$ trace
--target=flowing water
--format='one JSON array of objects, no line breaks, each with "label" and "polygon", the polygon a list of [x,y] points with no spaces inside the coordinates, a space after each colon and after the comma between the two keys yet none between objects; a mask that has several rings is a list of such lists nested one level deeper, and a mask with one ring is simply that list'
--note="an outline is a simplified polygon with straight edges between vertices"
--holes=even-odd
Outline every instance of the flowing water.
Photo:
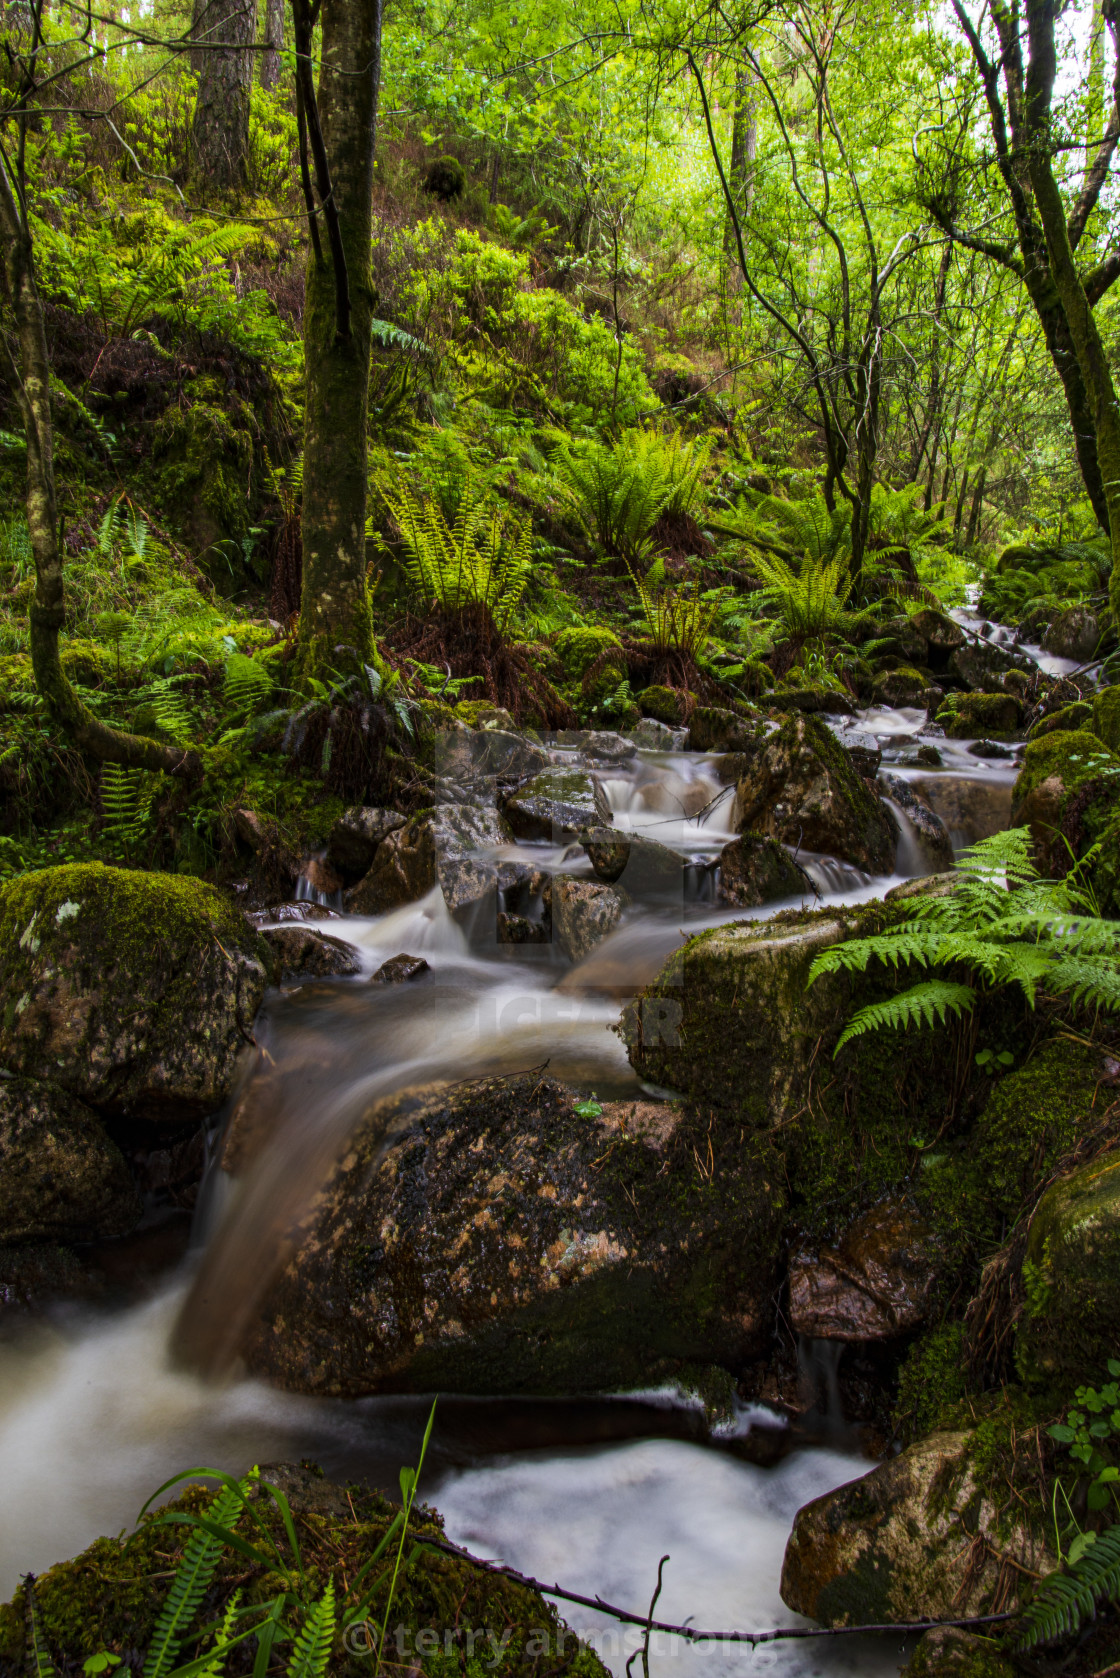
[{"label": "flowing water", "polygon": [[[240,1336],[288,1251],[292,1227],[358,1121],[386,1097],[414,1085],[534,1067],[604,1097],[637,1093],[639,1085],[612,1027],[625,997],[652,978],[684,936],[727,920],[771,916],[783,903],[750,912],[717,905],[715,861],[734,829],[733,789],[721,787],[713,760],[693,754],[644,752],[630,762],[596,770],[616,824],[672,845],[688,857],[681,901],[633,906],[615,932],[574,969],[548,946],[499,946],[482,916],[467,930],[448,914],[439,891],[389,915],[333,925],[362,951],[360,979],[311,982],[270,995],[255,1026],[257,1054],[233,1103],[235,1116],[203,1188],[189,1261],[143,1301],[110,1312],[69,1311],[0,1346],[0,1596],[12,1590],[19,1574],[71,1555],[99,1534],[125,1529],[161,1480],[196,1463],[242,1471],[249,1463],[312,1456],[329,1472],[393,1485],[398,1465],[414,1459],[428,1403],[404,1398],[344,1402],[295,1398],[243,1377],[235,1359]],[[784,1423],[764,1410],[745,1410],[722,1438],[709,1438],[694,1407],[663,1393],[593,1400],[443,1400],[423,1494],[444,1512],[450,1537],[535,1575],[637,1610],[647,1605],[661,1554],[671,1554],[659,1615],[716,1628],[761,1628],[795,1622],[777,1594],[782,1552],[797,1507],[868,1468],[839,1428],[834,1363],[808,1348],[837,1444],[758,1454],[751,1442]],[[916,762],[924,713],[880,710],[833,726],[876,736],[887,767],[918,783],[961,842],[1005,824],[1015,765],[1001,750],[937,739],[943,768]],[[901,1656],[897,1640],[797,1642],[757,1649],[673,1646],[653,1641],[656,1670],[794,1674],[896,1673]],[[817,896],[787,903],[852,903],[880,895],[901,878],[926,871],[920,841],[898,805],[899,873],[877,881],[830,857],[801,857]],[[591,1636],[617,1674],[636,1642],[598,1612],[564,1608],[569,1624]],[[572,873],[588,867],[578,846],[511,845],[503,860]],[[413,986],[369,986],[363,979],[400,951],[425,957],[432,972]]]}]

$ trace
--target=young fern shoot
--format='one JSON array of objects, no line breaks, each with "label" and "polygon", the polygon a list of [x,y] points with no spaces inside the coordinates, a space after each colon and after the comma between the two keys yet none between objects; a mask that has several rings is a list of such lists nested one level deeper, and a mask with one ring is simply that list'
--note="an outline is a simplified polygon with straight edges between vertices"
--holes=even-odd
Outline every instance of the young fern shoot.
[{"label": "young fern shoot", "polygon": [[1032,859],[1029,830],[1018,827],[977,842],[961,859],[954,888],[944,895],[914,900],[907,920],[875,936],[839,943],[817,957],[809,974],[810,985],[823,974],[841,971],[865,972],[872,962],[930,969],[967,969],[973,976],[965,980],[935,976],[893,996],[859,1009],[849,1020],[837,1043],[836,1054],[852,1039],[872,1030],[944,1022],[950,1013],[959,1017],[974,1007],[978,992],[1016,984],[1032,1009],[1039,990],[1109,1012],[1120,1011],[1120,925],[1101,919],[1091,898],[1073,875],[1062,881],[1042,879]]}]

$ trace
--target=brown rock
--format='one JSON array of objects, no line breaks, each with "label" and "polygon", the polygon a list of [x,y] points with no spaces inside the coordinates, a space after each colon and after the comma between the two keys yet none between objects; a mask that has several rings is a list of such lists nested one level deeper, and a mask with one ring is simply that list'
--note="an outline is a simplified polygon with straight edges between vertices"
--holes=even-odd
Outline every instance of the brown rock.
[{"label": "brown rock", "polygon": [[558,877],[553,881],[552,914],[555,940],[574,963],[580,961],[619,924],[626,900],[620,890],[614,886],[584,877]]},{"label": "brown rock", "polygon": [[438,883],[451,913],[470,907],[497,886],[498,863],[485,853],[511,841],[510,829],[493,808],[479,805],[444,803],[420,814],[382,841],[368,874],[344,896],[344,906],[351,914],[379,914],[421,898]]},{"label": "brown rock", "polygon": [[383,984],[397,984],[411,981],[430,971],[430,964],[423,958],[401,953],[383,963],[370,978],[370,983]]},{"label": "brown rock", "polygon": [[344,882],[342,877],[326,858],[313,857],[303,863],[300,872],[300,879],[313,891],[324,896],[333,897],[342,890]]},{"label": "brown rock", "polygon": [[848,1341],[875,1341],[889,1339],[916,1326],[926,1317],[937,1278],[937,1254],[928,1226],[903,1202],[891,1199],[874,1207],[851,1225],[834,1248],[794,1257],[790,1270],[790,1312],[794,1330],[810,1337]]},{"label": "brown rock", "polygon": [[746,833],[724,847],[720,854],[717,897],[720,902],[738,906],[752,907],[813,890],[807,877],[784,846],[763,834]]},{"label": "brown rock", "polygon": [[387,808],[358,806],[346,809],[332,829],[327,842],[326,861],[347,885],[354,883],[367,873],[373,862],[378,846],[389,834],[405,826],[406,816]]},{"label": "brown rock", "polygon": [[299,924],[263,928],[261,935],[271,947],[277,959],[280,979],[299,977],[351,976],[361,971],[361,960],[356,948],[340,939]]},{"label": "brown rock", "polygon": [[941,820],[954,841],[959,844],[971,844],[1007,828],[1011,817],[1012,787],[1009,782],[986,782],[976,778],[942,774],[913,780],[911,786]]},{"label": "brown rock", "polygon": [[86,1241],[123,1235],[133,1228],[142,1213],[139,1197],[120,1151],[90,1109],[61,1090],[26,1079],[0,1079],[0,1244],[78,1240]]}]

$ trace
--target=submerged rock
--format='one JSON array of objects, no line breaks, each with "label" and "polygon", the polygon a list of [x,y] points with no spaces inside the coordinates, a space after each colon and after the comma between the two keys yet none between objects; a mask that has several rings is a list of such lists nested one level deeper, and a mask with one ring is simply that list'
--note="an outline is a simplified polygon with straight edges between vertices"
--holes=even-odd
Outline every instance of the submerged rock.
[{"label": "submerged rock", "polygon": [[814,1338],[847,1341],[876,1341],[890,1339],[919,1325],[928,1313],[937,1279],[937,1249],[925,1220],[904,1200],[891,1198],[876,1205],[850,1225],[833,1247],[795,1255],[790,1266],[790,1321],[795,1332]]},{"label": "submerged rock", "polygon": [[349,913],[365,915],[378,914],[420,899],[438,883],[450,912],[467,909],[496,887],[498,863],[483,853],[510,842],[510,830],[494,808],[481,805],[445,803],[416,815],[402,828],[390,834],[379,847],[371,870],[343,899]]},{"label": "submerged rock", "polygon": [[273,965],[270,948],[240,913],[208,885],[186,878],[81,863],[26,874],[0,888],[0,1060],[14,1073],[45,1078],[105,1113],[176,1122],[200,1118],[214,1111],[231,1092],[240,1048],[247,1041]]},{"label": "submerged rock", "polygon": [[134,1227],[141,1215],[140,1199],[119,1148],[108,1136],[95,1113],[64,1092],[23,1078],[0,1080],[0,1244],[11,1245],[39,1242],[91,1241],[124,1235]]},{"label": "submerged rock", "polygon": [[650,1381],[682,1359],[738,1366],[768,1334],[784,1204],[777,1158],[763,1141],[738,1142],[738,1125],[711,1127],[657,1103],[607,1103],[597,1119],[575,1116],[576,1096],[552,1080],[534,1075],[413,1093],[365,1121],[307,1218],[298,1250],[272,1292],[246,1350],[251,1369],[298,1391],[345,1394],[436,1390],[481,1393],[608,1391]]},{"label": "submerged rock", "polygon": [[279,978],[345,976],[351,976],[361,971],[361,958],[355,947],[339,938],[313,930],[308,926],[287,925],[263,929],[261,935],[270,946],[276,958]]},{"label": "submerged rock", "polygon": [[738,825],[741,831],[755,830],[800,849],[825,853],[875,874],[887,874],[893,869],[895,846],[894,826],[877,796],[856,772],[842,746],[820,721],[800,714],[787,721],[765,744],[737,786]]},{"label": "submerged rock", "polygon": [[806,1505],[797,1514],[782,1566],[781,1595],[787,1606],[826,1625],[867,1624],[959,1618],[1016,1606],[1033,1577],[1057,1564],[1045,1542],[1000,1505],[978,1477],[972,1457],[973,1435],[965,1431],[933,1433],[867,1474]]},{"label": "submerged rock", "polygon": [[813,891],[811,881],[782,844],[762,834],[746,833],[725,846],[720,854],[717,897],[720,902],[743,907],[756,907],[781,898]]},{"label": "submerged rock", "polygon": [[564,952],[574,962],[580,961],[619,924],[627,898],[616,886],[582,876],[553,878],[551,907],[553,936]]}]

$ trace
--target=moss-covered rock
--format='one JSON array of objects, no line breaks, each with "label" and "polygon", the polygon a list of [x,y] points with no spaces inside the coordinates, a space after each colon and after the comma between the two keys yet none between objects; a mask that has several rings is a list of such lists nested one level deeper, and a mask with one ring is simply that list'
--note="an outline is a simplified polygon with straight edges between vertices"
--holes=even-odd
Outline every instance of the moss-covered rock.
[{"label": "moss-covered rock", "polygon": [[1094,709],[1091,704],[1081,701],[1075,701],[1043,716],[1031,728],[1028,735],[1032,739],[1038,739],[1055,732],[1069,732],[1082,729],[1093,730]]},{"label": "moss-covered rock", "polygon": [[929,707],[940,701],[941,691],[921,670],[909,665],[901,665],[893,669],[881,671],[873,680],[871,698],[874,704],[894,707],[913,706]]},{"label": "moss-covered rock", "polygon": [[590,775],[579,769],[552,768],[535,776],[518,789],[504,804],[504,816],[517,838],[559,840],[576,838],[581,831],[601,819],[609,819],[609,808],[601,798],[597,805],[595,783]]},{"label": "moss-covered rock", "polygon": [[25,1079],[0,1080],[0,1245],[48,1241],[87,1241],[124,1235],[138,1222],[141,1210],[139,1197],[121,1154],[91,1110],[62,1091]]},{"label": "moss-covered rock", "polygon": [[993,1637],[971,1633],[961,1627],[943,1627],[925,1633],[903,1671],[902,1678],[1015,1678],[1018,1669]]},{"label": "moss-covered rock", "polygon": [[975,693],[954,693],[948,694],[936,712],[936,718],[950,738],[1006,738],[1013,734],[1022,724],[1023,705],[1014,693]]},{"label": "moss-covered rock", "polygon": [[1068,796],[1099,775],[1102,760],[1115,762],[1120,768],[1120,759],[1115,758],[1096,734],[1084,728],[1060,731],[1028,742],[1019,774],[1014,785],[1011,816],[1012,825],[1033,824],[1055,809],[1059,816]]},{"label": "moss-covered rock", "polygon": [[905,1622],[927,1617],[936,1620],[980,1614],[1015,1604],[1029,1584],[1029,1577],[1056,1565],[1043,1538],[1026,1525],[1007,1524],[978,1475],[972,1453],[973,1436],[965,1431],[934,1433],[864,1476],[806,1505],[798,1512],[784,1557],[780,1595],[790,1608],[829,1625]]},{"label": "moss-covered rock", "polygon": [[1045,633],[1042,643],[1044,650],[1056,656],[1082,663],[1093,658],[1101,638],[1101,627],[1096,613],[1084,605],[1076,604],[1064,607],[1053,617]]},{"label": "moss-covered rock", "polygon": [[91,640],[78,638],[62,641],[60,645],[60,659],[63,670],[68,679],[81,685],[91,687],[115,675],[116,663],[105,647]]},{"label": "moss-covered rock", "polygon": [[573,1093],[535,1075],[408,1094],[365,1121],[307,1219],[298,1251],[273,1289],[246,1349],[251,1369],[301,1391],[348,1394],[395,1390],[489,1393],[612,1390],[662,1377],[684,1362],[718,1363],[734,1369],[769,1336],[784,1209],[779,1160],[765,1138],[741,1140],[739,1119],[698,1120],[667,1104],[622,1102],[605,1105],[599,1118],[577,1117]]},{"label": "moss-covered rock", "polygon": [[1073,1146],[1101,1104],[1101,1080],[1106,1070],[1100,1052],[1068,1038],[1056,1038],[1044,1044],[1023,1067],[995,1080],[989,1097],[976,1123],[974,1147],[988,1197],[997,1213],[1010,1224],[1028,1207],[1058,1159]]},{"label": "moss-covered rock", "polygon": [[1104,1368],[1109,1357],[1115,1357],[1120,1325],[1120,1148],[1111,1147],[1053,1185],[1042,1198],[1031,1221],[1022,1273],[1025,1303],[1016,1334],[1014,1359],[1022,1377],[1029,1381],[1048,1381],[1061,1376],[1069,1386]]},{"label": "moss-covered rock", "polygon": [[608,628],[589,625],[581,625],[560,631],[553,645],[568,681],[578,681],[583,677],[592,664],[611,648],[618,648],[618,662],[611,660],[611,666],[620,676],[625,674],[625,664],[621,644],[617,635]]},{"label": "moss-covered rock", "polygon": [[717,707],[699,706],[693,710],[689,724],[688,748],[693,751],[709,753],[734,753],[755,754],[771,731],[771,727],[761,718],[743,716],[737,712]]},{"label": "moss-covered rock", "polygon": [[[428,1548],[407,1559],[397,1581],[389,1648],[416,1673],[487,1672],[502,1678],[531,1671],[540,1678],[607,1678],[602,1664],[535,1591],[472,1565],[469,1559]],[[41,1574],[34,1582],[36,1615],[47,1657],[58,1671],[77,1674],[89,1657],[107,1653],[139,1666],[148,1649],[192,1527],[159,1523],[148,1516],[133,1536],[98,1539],[80,1555]],[[180,1662],[196,1656],[201,1631],[221,1620],[235,1594],[243,1609],[272,1602],[283,1590],[304,1590],[312,1602],[333,1582],[337,1606],[355,1608],[358,1599],[349,1593],[354,1580],[369,1580],[368,1564],[398,1509],[361,1485],[335,1485],[304,1465],[270,1464],[261,1476],[283,1492],[295,1517],[303,1565],[298,1585],[296,1572],[267,1568],[226,1547],[222,1552],[212,1582],[193,1620],[185,1625]],[[13,1678],[34,1678],[27,1634],[27,1587],[22,1585],[10,1602],[0,1607],[0,1669]],[[334,1636],[327,1668],[332,1678],[358,1678],[376,1667],[376,1615],[348,1635]],[[254,1504],[283,1561],[292,1554],[274,1501],[263,1492]],[[213,1502],[212,1491],[194,1486],[165,1508],[171,1513],[205,1517]],[[417,1503],[410,1526],[417,1539],[442,1542],[442,1523],[437,1513]],[[262,1533],[243,1515],[238,1531],[263,1549]],[[231,1653],[234,1661],[256,1648],[252,1640]],[[293,1618],[301,1624],[307,1609],[292,1604]]]},{"label": "moss-covered rock", "polygon": [[845,751],[828,728],[812,716],[792,716],[764,744],[737,785],[737,820],[740,831],[756,830],[789,845],[834,856],[878,875],[892,872],[897,838],[893,823],[876,793],[857,773]]},{"label": "moss-covered rock", "polygon": [[720,854],[717,896],[720,902],[743,907],[755,907],[786,897],[812,892],[811,882],[784,846],[763,834],[747,833],[725,846]]},{"label": "moss-covered rock", "polygon": [[634,696],[642,716],[649,717],[673,727],[681,726],[685,721],[689,697],[672,688],[656,685],[645,688]]},{"label": "moss-covered rock", "polygon": [[1120,754],[1120,684],[1101,689],[1093,698],[1092,717],[1092,731],[1109,751]]},{"label": "moss-covered rock", "polygon": [[198,1118],[215,1110],[231,1091],[239,1049],[247,1039],[273,963],[267,947],[241,914],[212,887],[184,877],[111,868],[98,864],[74,864],[23,875],[0,888],[0,1060],[11,1072],[49,1080],[99,1110],[154,1120]]}]

